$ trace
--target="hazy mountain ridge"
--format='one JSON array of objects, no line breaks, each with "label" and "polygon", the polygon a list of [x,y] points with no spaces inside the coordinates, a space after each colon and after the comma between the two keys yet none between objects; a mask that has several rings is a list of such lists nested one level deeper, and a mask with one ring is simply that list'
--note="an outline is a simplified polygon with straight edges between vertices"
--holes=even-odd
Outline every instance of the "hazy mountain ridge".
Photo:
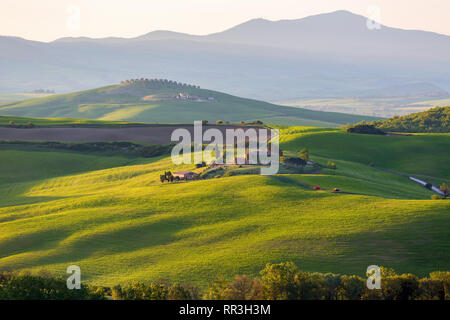
[{"label": "hazy mountain ridge", "polygon": [[0,75],[0,91],[32,90],[39,86],[64,92],[92,88],[120,81],[125,78],[142,77],[171,78],[242,96],[270,100],[284,100],[304,97],[357,96],[360,92],[411,83],[428,83],[439,86],[445,91],[450,91],[450,72],[444,67],[450,64],[450,37],[430,32],[405,30],[383,27],[379,30],[367,30],[366,18],[344,11],[338,11],[295,20],[270,21],[262,19],[254,19],[219,33],[199,36],[167,31],[155,31],[130,39],[111,37],[101,39],[79,38],[62,38],[50,43],[45,43],[8,37],[0,37],[0,66],[3,71]]}]

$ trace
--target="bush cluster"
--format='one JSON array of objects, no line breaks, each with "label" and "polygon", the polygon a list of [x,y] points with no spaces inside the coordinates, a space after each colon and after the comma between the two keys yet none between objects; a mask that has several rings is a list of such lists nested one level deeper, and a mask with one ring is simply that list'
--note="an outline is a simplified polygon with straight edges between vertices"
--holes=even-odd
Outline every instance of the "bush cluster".
[{"label": "bush cluster", "polygon": [[433,132],[437,133],[441,132],[443,133],[450,132],[450,105],[445,107],[437,107],[421,112],[411,114],[404,116],[395,116],[389,119],[370,122],[369,124],[374,126],[382,130],[394,132]]},{"label": "bush cluster", "polygon": [[0,300],[101,300],[105,299],[105,292],[103,288],[88,286],[82,284],[80,289],[70,290],[67,287],[66,279],[52,277],[42,271],[39,275],[33,275],[29,273],[3,272],[0,275]]},{"label": "bush cluster", "polygon": [[134,282],[124,286],[118,285],[112,288],[95,287],[83,285],[81,290],[67,290],[65,279],[39,275],[8,273],[0,273],[0,299],[102,299],[109,295],[114,299],[121,300],[197,300],[201,299],[214,300],[255,300],[259,299],[274,300],[450,300],[450,272],[434,272],[425,278],[419,278],[412,274],[398,274],[392,269],[381,267],[381,288],[369,290],[366,285],[367,279],[356,275],[344,275],[329,273],[306,272],[299,270],[295,264],[289,262],[276,264],[267,264],[258,277],[253,278],[245,275],[237,275],[230,282],[220,278],[211,282],[206,290],[202,291],[197,287],[185,284],[160,282]]},{"label": "bush cluster", "polygon": [[352,126],[350,126],[347,130],[348,133],[371,134],[380,135],[385,135],[385,132],[377,128],[373,125],[371,125],[364,123],[359,123]]}]

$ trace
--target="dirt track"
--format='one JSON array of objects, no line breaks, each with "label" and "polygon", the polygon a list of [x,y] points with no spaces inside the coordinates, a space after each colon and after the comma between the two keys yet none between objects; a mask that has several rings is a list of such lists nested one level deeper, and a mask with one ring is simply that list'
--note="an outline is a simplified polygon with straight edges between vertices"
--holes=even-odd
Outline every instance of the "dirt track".
[{"label": "dirt track", "polygon": [[[120,141],[131,141],[152,143],[159,144],[165,144],[171,142],[170,138],[173,131],[178,128],[184,128],[188,129],[193,137],[194,126],[151,126],[147,127],[106,128],[47,128],[33,128],[29,129],[17,128],[0,127],[0,140],[40,140],[55,141],[78,142]],[[237,128],[233,126],[204,126],[203,130],[211,128],[216,128],[220,130],[225,134],[225,129],[230,128]]]}]

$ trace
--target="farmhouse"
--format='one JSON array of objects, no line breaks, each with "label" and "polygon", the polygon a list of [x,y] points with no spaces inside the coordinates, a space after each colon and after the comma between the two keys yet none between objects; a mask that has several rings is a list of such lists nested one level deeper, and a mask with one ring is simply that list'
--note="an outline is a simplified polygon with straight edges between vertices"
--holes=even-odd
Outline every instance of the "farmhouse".
[{"label": "farmhouse", "polygon": [[215,101],[214,97],[209,96],[209,97],[206,98],[200,97],[196,95],[180,92],[174,97],[179,100],[184,100],[200,102],[210,102]]},{"label": "farmhouse", "polygon": [[199,175],[196,173],[188,171],[181,171],[173,173],[174,178],[177,180],[192,180],[197,179]]},{"label": "farmhouse", "polygon": [[[237,156],[234,160],[234,164],[261,164],[261,160],[259,154],[260,153],[256,151],[252,151],[250,152],[246,152],[244,158],[237,158]],[[270,156],[272,152],[268,151],[266,156]]]},{"label": "farmhouse", "polygon": [[241,158],[235,157],[233,161],[233,164],[248,164],[248,162],[246,158]]}]

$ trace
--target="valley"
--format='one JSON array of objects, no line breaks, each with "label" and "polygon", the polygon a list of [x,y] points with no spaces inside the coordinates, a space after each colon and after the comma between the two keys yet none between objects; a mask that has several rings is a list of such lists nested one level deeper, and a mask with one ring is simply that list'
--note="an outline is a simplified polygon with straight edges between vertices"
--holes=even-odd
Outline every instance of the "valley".
[{"label": "valley", "polygon": [[[54,274],[61,274],[70,263],[80,265],[87,283],[110,286],[137,281],[151,281],[162,280],[192,283],[201,287],[220,276],[230,280],[235,274],[255,275],[267,262],[292,261],[306,271],[333,272],[363,275],[366,266],[374,262],[397,270],[422,275],[435,270],[450,269],[448,256],[449,204],[443,200],[430,200],[432,192],[406,178],[376,169],[371,164],[419,176],[424,174],[432,176],[440,183],[450,180],[450,175],[445,159],[449,159],[450,139],[449,134],[422,134],[402,137],[349,134],[333,128],[287,127],[280,130],[280,146],[285,154],[294,154],[304,147],[308,147],[311,159],[320,166],[320,171],[313,173],[282,173],[272,176],[262,176],[243,171],[236,167],[233,175],[190,182],[161,183],[158,176],[165,171],[195,170],[193,165],[173,166],[169,155],[147,158],[90,152],[59,151],[52,149],[34,149],[3,145],[0,152],[0,160],[5,164],[20,158],[19,163],[1,174],[0,195],[0,268],[6,269],[38,271],[43,268]],[[328,169],[326,163],[331,158],[336,164],[336,169]],[[343,192],[330,192],[337,187]]]}]

